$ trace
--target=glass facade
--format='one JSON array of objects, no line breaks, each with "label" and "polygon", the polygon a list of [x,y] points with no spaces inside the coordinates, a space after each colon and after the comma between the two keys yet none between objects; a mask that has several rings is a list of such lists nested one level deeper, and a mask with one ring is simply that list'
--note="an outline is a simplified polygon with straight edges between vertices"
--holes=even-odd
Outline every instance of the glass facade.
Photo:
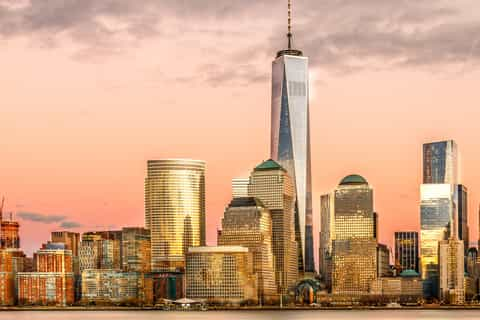
[{"label": "glass facade", "polygon": [[273,253],[272,234],[272,220],[270,211],[257,198],[248,197],[246,198],[235,198],[226,209],[222,221],[222,232],[218,239],[218,245],[223,246],[242,246],[248,248],[253,256],[253,268],[258,280],[258,296],[263,301],[275,299],[277,295],[277,290],[275,280],[275,273]]},{"label": "glass facade", "polygon": [[397,269],[401,272],[405,270],[413,270],[419,273],[419,245],[418,232],[412,231],[402,231],[400,232],[395,232],[395,265]]},{"label": "glass facade", "polygon": [[451,140],[445,141],[423,144],[423,184],[454,184],[458,183],[458,163],[457,146],[455,142]]},{"label": "glass facade", "polygon": [[279,164],[272,160],[268,160],[256,167],[251,174],[248,192],[250,197],[254,197],[258,199],[270,210],[272,219],[272,229],[273,251],[275,259],[276,280],[279,292],[286,293],[290,289],[294,288],[298,277],[298,265],[297,242],[295,241],[294,216],[294,209],[295,197],[294,186],[291,178],[287,172]]},{"label": "glass facade", "polygon": [[184,269],[185,263],[185,254],[188,248],[205,244],[205,165],[204,161],[171,159],[169,160],[154,160],[148,161],[147,176],[145,180],[145,226],[151,233],[151,265],[152,271],[176,271]]},{"label": "glass facade", "polygon": [[257,280],[253,270],[252,255],[247,248],[236,246],[219,246],[217,247],[195,247],[189,248],[186,258],[186,291],[187,298],[195,299],[215,303],[241,303],[249,300],[257,302],[257,290],[256,286]]},{"label": "glass facade", "polygon": [[[271,132],[271,157],[282,165],[292,177],[294,181],[296,196],[295,229],[298,246],[299,271],[314,272],[312,220],[311,177],[309,121],[309,101],[308,58],[301,56],[301,52],[291,51],[287,50],[281,52],[273,63],[272,70],[272,97]],[[293,55],[294,52],[299,55]]]}]

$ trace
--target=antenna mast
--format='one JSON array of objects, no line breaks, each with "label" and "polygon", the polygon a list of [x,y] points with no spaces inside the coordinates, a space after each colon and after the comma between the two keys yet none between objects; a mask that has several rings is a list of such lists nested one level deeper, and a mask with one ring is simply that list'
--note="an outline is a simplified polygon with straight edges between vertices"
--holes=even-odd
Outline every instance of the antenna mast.
[{"label": "antenna mast", "polygon": [[287,35],[288,39],[288,49],[291,49],[292,47],[292,31],[291,33],[292,25],[292,5],[291,0],[288,0],[288,31]]},{"label": "antenna mast", "polygon": [[4,220],[3,219],[3,211],[5,199],[5,197],[2,197],[2,202],[0,208],[0,221]]}]

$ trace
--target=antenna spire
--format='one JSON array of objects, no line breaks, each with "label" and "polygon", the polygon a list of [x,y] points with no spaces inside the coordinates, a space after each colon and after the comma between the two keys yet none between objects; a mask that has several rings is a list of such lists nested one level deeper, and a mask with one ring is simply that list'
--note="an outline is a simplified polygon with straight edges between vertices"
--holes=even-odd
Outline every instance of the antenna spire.
[{"label": "antenna spire", "polygon": [[291,0],[288,0],[288,31],[287,35],[288,39],[288,49],[291,49],[292,47],[292,36],[293,36],[291,31],[292,27],[292,5]]}]

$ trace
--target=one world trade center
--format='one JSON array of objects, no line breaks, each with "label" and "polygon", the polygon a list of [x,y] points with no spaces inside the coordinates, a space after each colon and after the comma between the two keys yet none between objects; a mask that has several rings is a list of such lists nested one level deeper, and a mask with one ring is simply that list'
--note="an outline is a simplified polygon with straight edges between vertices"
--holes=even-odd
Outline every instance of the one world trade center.
[{"label": "one world trade center", "polygon": [[291,15],[291,1],[288,5],[288,48],[278,52],[272,66],[271,151],[271,158],[280,163],[294,179],[296,195],[295,208],[295,230],[299,253],[298,260],[300,273],[307,273],[314,272],[312,204],[311,191],[311,177],[309,111],[309,89],[308,58],[304,56],[301,51],[292,48]]}]

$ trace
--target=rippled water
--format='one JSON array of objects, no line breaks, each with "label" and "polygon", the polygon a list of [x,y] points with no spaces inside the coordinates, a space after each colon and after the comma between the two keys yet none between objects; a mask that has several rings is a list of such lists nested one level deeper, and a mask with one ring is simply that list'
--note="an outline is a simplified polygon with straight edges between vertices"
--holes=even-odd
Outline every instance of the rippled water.
[{"label": "rippled water", "polygon": [[298,311],[232,311],[226,312],[222,311],[196,312],[176,312],[154,311],[121,311],[117,312],[107,311],[32,311],[0,312],[0,320],[108,320],[174,320],[178,319],[183,320],[282,320],[306,320],[333,319],[337,320],[360,319],[406,320],[421,319],[447,320],[454,319],[461,320],[465,319],[480,320],[480,310],[394,310],[348,311],[300,310]]}]

